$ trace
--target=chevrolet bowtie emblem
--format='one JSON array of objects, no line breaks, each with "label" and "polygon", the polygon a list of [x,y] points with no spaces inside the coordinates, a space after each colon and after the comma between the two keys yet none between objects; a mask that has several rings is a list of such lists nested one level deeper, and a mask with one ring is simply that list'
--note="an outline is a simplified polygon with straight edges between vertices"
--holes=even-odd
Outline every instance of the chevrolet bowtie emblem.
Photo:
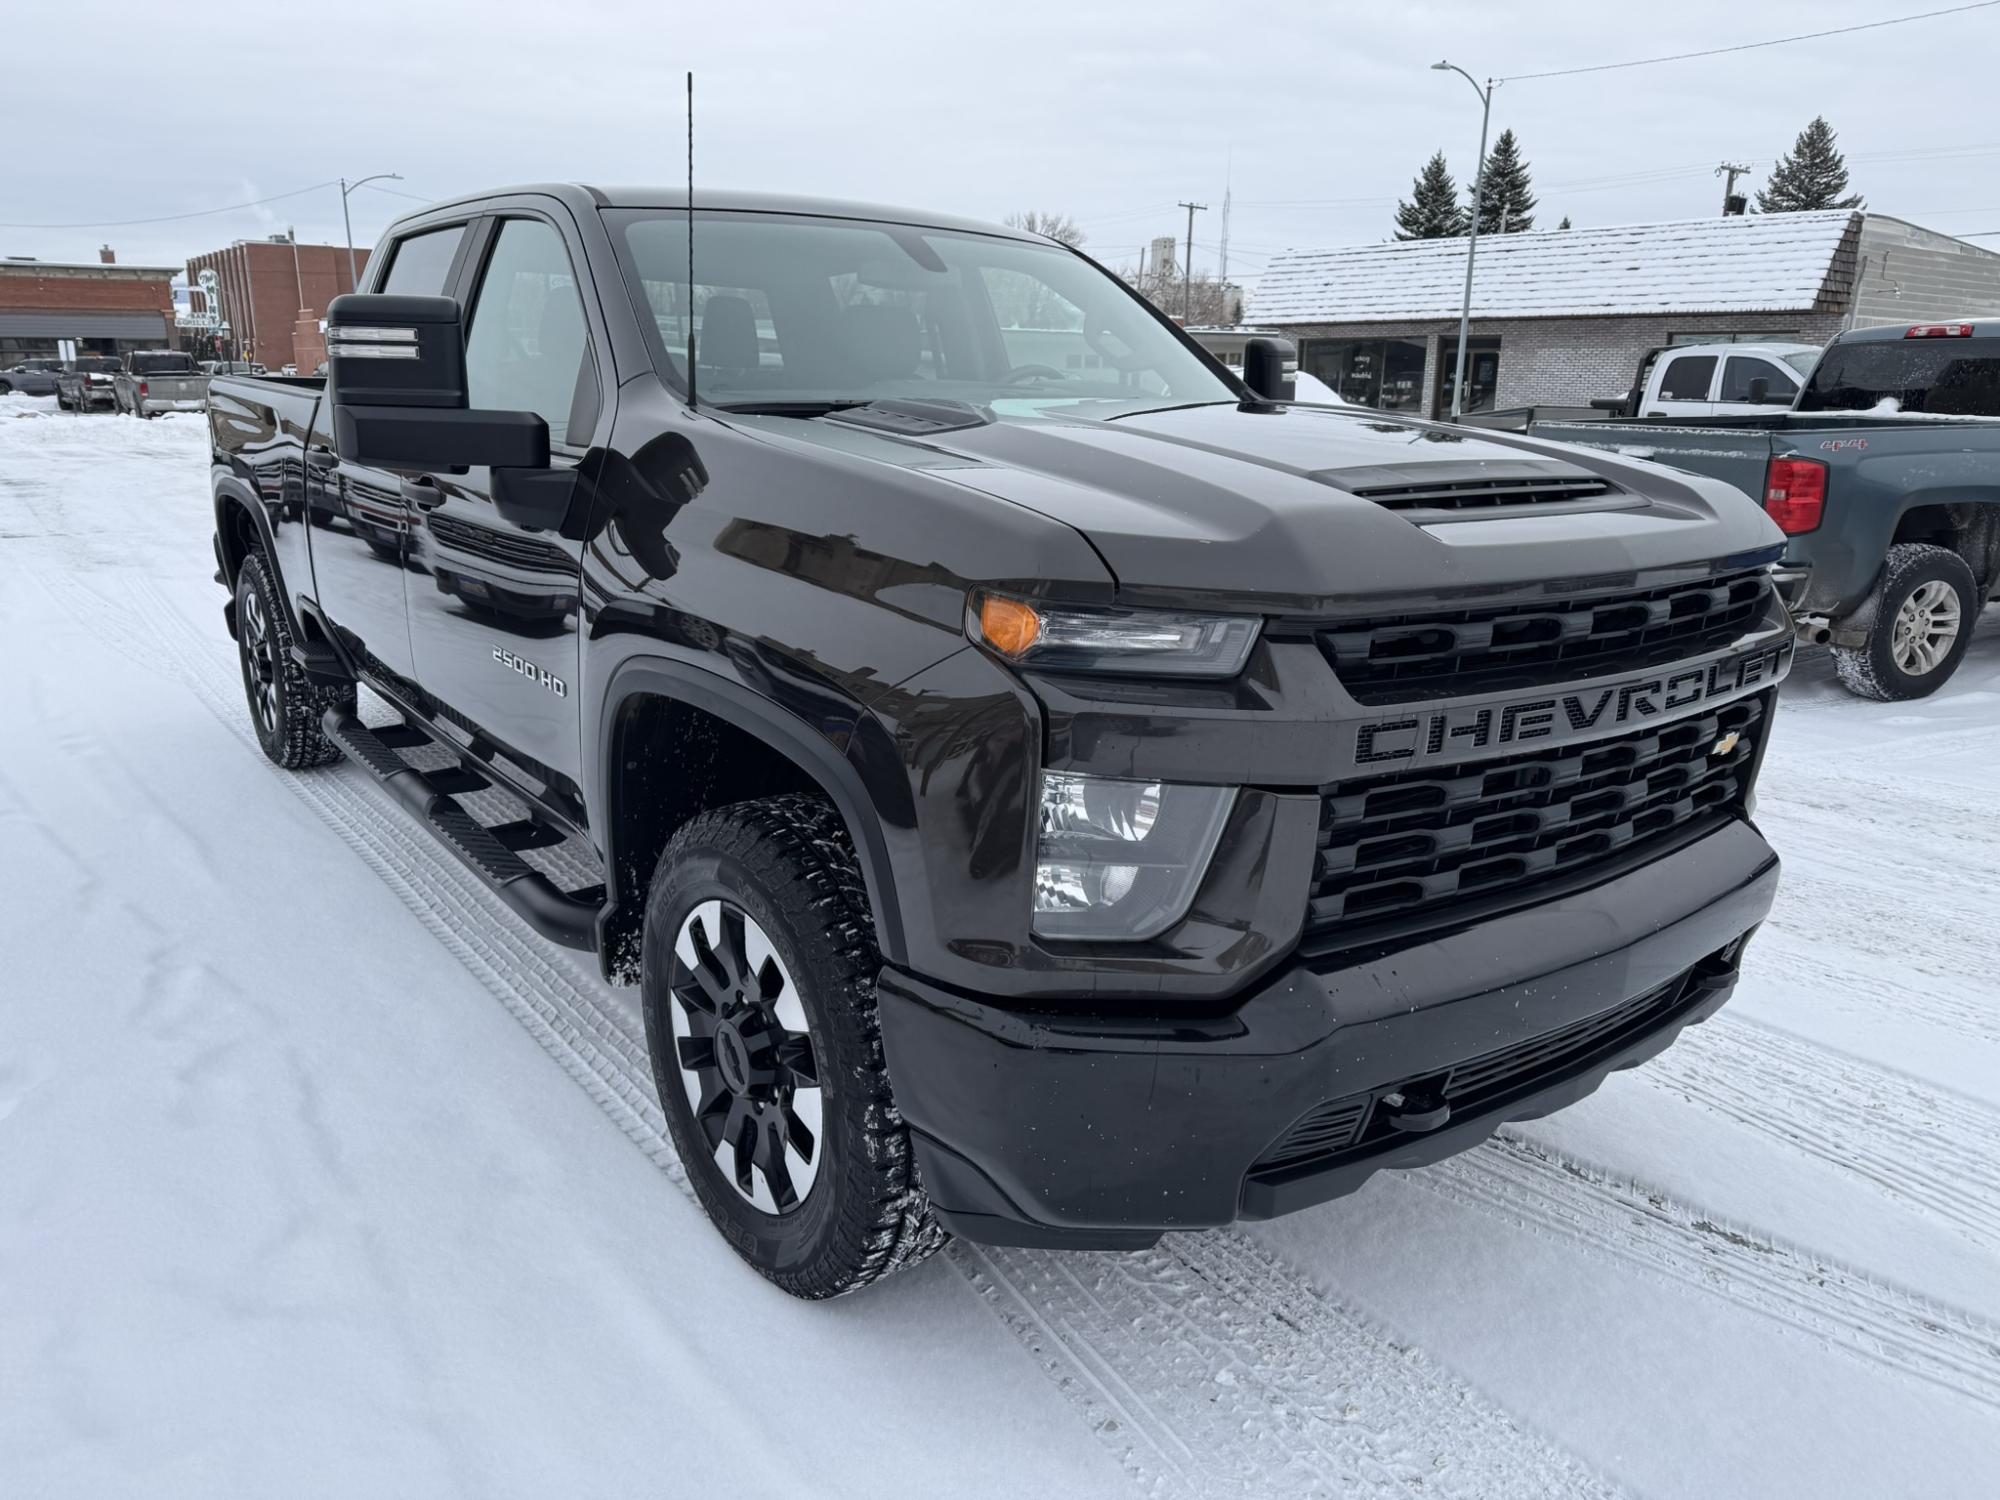
[{"label": "chevrolet bowtie emblem", "polygon": [[1741,734],[1736,731],[1731,731],[1716,741],[1711,748],[1709,754],[1713,756],[1725,756],[1733,752],[1741,742]]}]

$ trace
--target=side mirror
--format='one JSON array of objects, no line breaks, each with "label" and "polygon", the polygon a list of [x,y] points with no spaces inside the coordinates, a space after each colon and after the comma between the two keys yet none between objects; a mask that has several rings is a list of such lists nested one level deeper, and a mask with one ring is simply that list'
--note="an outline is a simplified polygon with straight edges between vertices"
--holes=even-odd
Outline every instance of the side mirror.
[{"label": "side mirror", "polygon": [[1289,401],[1295,399],[1295,381],[1286,374],[1287,365],[1296,368],[1296,350],[1289,340],[1266,337],[1252,337],[1245,342],[1243,361],[1243,382],[1257,396],[1266,401]]},{"label": "side mirror", "polygon": [[451,298],[351,294],[332,299],[327,316],[327,400],[331,410],[335,450],[342,459],[361,466],[415,472],[461,472],[470,467],[546,469],[550,461],[547,423],[536,413],[521,411],[475,411],[468,409],[461,309]]},{"label": "side mirror", "polygon": [[1747,400],[1751,404],[1769,404],[1770,383],[1768,377],[1758,376],[1752,378],[1748,384]]}]

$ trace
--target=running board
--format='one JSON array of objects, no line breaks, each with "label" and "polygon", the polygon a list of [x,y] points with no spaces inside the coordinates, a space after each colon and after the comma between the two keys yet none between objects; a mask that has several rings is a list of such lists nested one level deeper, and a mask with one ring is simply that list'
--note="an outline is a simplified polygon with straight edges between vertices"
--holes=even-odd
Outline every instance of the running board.
[{"label": "running board", "polygon": [[[515,849],[534,846],[511,824],[496,832],[479,823],[450,795],[439,791],[433,781],[438,775],[413,768],[352,712],[334,708],[323,715],[323,731],[348,757],[372,773],[422,825],[542,936],[567,947],[594,951],[597,945],[597,920],[606,897],[602,886],[567,894],[521,858]],[[399,740],[409,731],[400,727],[390,733]]]}]

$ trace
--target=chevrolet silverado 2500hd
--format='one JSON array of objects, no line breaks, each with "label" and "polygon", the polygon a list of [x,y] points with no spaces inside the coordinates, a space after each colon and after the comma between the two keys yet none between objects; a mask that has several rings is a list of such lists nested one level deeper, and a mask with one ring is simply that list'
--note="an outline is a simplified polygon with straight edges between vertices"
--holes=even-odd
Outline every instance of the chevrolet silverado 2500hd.
[{"label": "chevrolet silverado 2500hd", "polygon": [[[682,194],[552,185],[434,205],[392,226],[360,293],[331,304],[327,379],[216,376],[210,395],[218,572],[259,741],[286,768],[350,758],[537,930],[639,988],[661,1103],[690,1178],[718,1228],[758,1270],[802,1297],[847,1291],[934,1248],[947,1231],[990,1242],[1108,1249],[1298,1208],[1479,1143],[1504,1121],[1560,1109],[1721,1006],[1778,880],[1751,798],[1794,637],[1769,571],[1782,539],[1767,516],[1725,484],[1557,444],[1280,401],[1281,350],[1253,343],[1241,382],[1087,257],[1035,235],[927,214],[747,195],[703,197],[691,225]],[[586,885],[552,843],[596,862]]]}]

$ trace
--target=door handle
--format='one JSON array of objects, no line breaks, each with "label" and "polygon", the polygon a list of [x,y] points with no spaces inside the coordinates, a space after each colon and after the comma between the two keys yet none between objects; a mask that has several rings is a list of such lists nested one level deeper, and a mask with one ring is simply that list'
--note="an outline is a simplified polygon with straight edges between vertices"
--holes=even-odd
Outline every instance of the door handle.
[{"label": "door handle", "polygon": [[321,473],[330,472],[337,467],[338,459],[336,453],[330,448],[314,445],[307,448],[305,461],[308,468]]},{"label": "door handle", "polygon": [[432,478],[426,476],[415,479],[403,479],[400,488],[404,498],[421,510],[431,510],[443,504],[447,497]]}]

